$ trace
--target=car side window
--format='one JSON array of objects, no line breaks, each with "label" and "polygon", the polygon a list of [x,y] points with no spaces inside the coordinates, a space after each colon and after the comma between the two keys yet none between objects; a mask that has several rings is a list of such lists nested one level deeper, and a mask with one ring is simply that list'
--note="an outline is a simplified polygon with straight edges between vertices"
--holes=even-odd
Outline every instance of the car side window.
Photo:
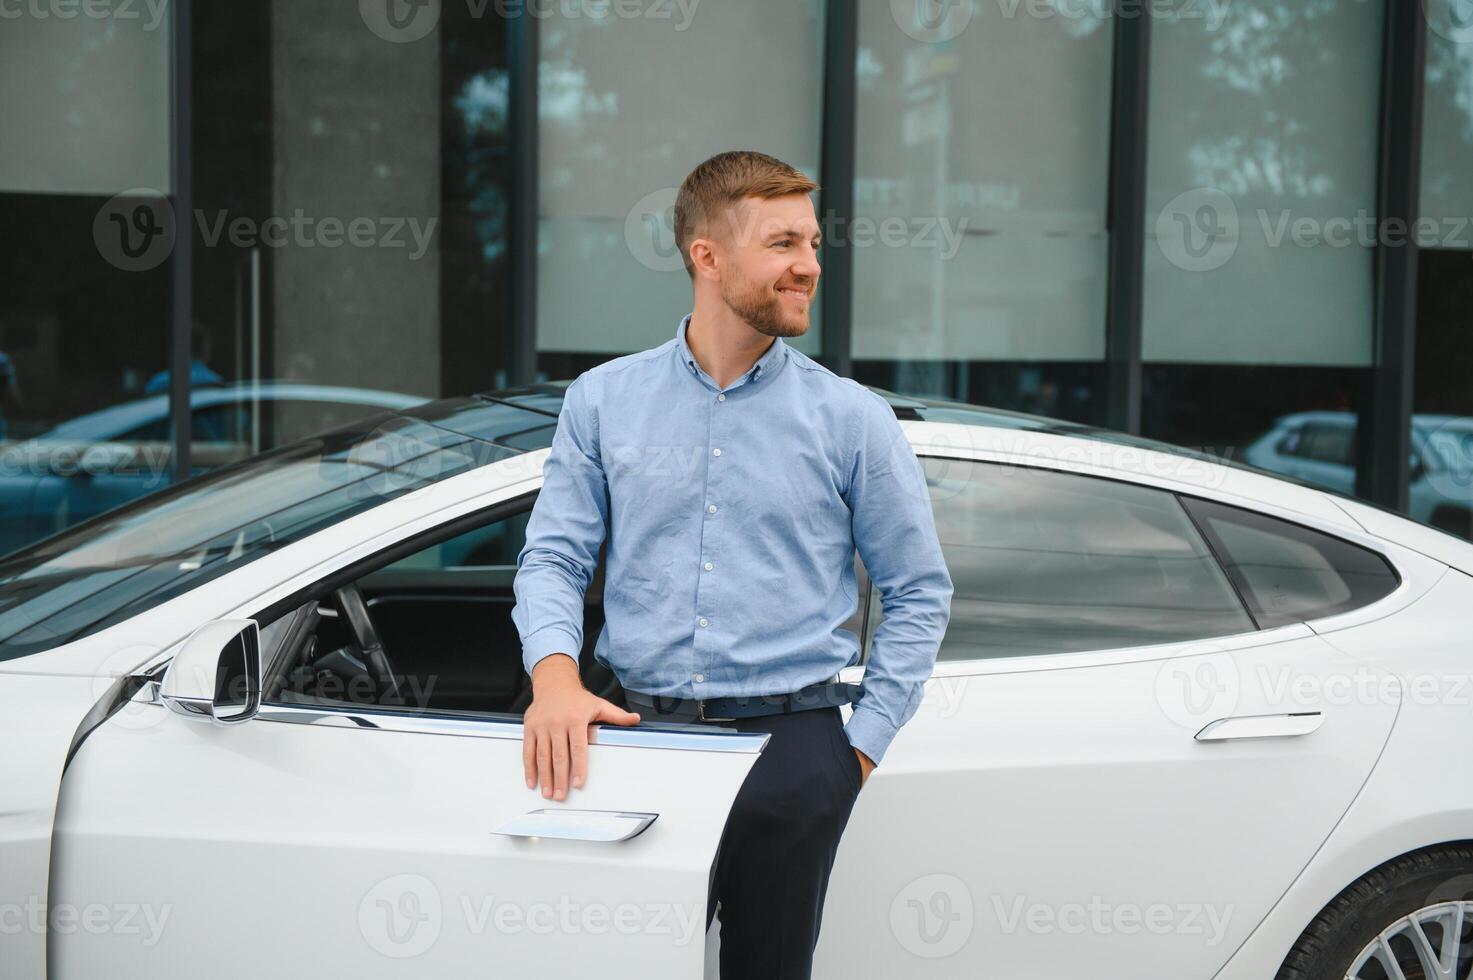
[{"label": "car side window", "polygon": [[[266,683],[266,701],[285,703],[343,703],[404,709],[488,713],[514,712],[527,682],[520,655],[520,641],[510,614],[515,602],[513,584],[530,510],[519,510],[434,541],[362,572],[354,581],[375,640],[386,658],[398,690],[392,692],[376,672],[365,638],[344,604],[351,598],[338,590],[304,606],[306,616],[291,642],[285,643]],[[584,629],[602,627],[601,608],[596,597]]]},{"label": "car side window", "polygon": [[922,456],[932,499],[937,530],[953,581],[951,617],[938,659],[957,660],[1064,653],[1171,642],[1252,631],[1254,624],[1177,498],[1172,493],[1122,482],[1051,470]]},{"label": "car side window", "polygon": [[1394,590],[1400,582],[1395,571],[1382,556],[1369,549],[1304,526],[1251,511],[1199,498],[1183,497],[1183,502],[1201,527],[1262,629],[1346,612],[1373,602]]},{"label": "car side window", "polygon": [[1348,466],[1355,466],[1355,431],[1353,427],[1333,424],[1321,424],[1307,427],[1306,436],[1308,448],[1304,455],[1316,461]]}]

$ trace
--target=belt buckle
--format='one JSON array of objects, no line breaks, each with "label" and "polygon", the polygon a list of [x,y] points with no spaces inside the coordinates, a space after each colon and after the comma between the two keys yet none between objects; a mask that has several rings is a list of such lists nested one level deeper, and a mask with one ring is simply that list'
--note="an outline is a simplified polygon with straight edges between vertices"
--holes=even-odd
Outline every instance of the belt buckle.
[{"label": "belt buckle", "polygon": [[706,699],[699,699],[697,702],[697,719],[703,722],[718,722],[733,721],[738,720],[734,717],[708,717],[705,712]]}]

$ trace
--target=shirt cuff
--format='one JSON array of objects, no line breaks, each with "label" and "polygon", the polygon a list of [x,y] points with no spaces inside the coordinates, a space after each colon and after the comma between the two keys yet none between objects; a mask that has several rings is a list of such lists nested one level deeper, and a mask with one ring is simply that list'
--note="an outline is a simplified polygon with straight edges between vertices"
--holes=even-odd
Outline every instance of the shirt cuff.
[{"label": "shirt cuff", "polygon": [[523,640],[523,664],[529,676],[538,663],[550,655],[557,653],[567,654],[577,663],[579,659],[580,643],[569,631],[560,627],[546,626]]},{"label": "shirt cuff", "polygon": [[872,710],[864,710],[861,700],[844,729],[852,747],[860,750],[877,765],[881,762],[886,751],[898,730],[879,714]]}]

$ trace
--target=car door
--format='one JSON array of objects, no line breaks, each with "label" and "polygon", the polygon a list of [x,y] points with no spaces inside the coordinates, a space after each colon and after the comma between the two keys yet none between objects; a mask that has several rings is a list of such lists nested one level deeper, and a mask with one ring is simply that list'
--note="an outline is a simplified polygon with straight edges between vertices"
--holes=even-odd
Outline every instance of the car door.
[{"label": "car door", "polygon": [[[604,730],[591,750],[589,783],[560,804],[523,784],[520,724],[513,720],[441,719],[300,708],[266,708],[252,721],[226,728],[149,706],[156,718],[120,714],[89,737],[65,776],[55,835],[52,906],[98,911],[102,926],[52,929],[49,974],[55,978],[154,978],[204,969],[213,977],[299,976],[305,965],[351,977],[513,976],[696,977],[703,967],[707,880],[727,811],[763,740],[759,735]],[[646,830],[631,839],[605,842],[563,838],[590,819],[574,811],[659,814]],[[548,810],[537,837],[498,834],[514,819]]]},{"label": "car door", "polygon": [[1397,713],[1397,690],[1372,683],[1367,697],[1346,696],[1345,678],[1385,676],[1340,654],[1292,616],[1253,613],[1239,567],[1224,571],[1179,498],[1163,490],[1044,468],[927,459],[938,529],[955,585],[949,629],[924,699],[867,786],[851,818],[832,877],[817,975],[976,976],[1210,977],[1270,909],[1344,813],[1373,766]]},{"label": "car door", "polygon": [[[175,713],[159,703],[157,682],[86,737],[63,778],[53,848],[52,905],[92,912],[92,925],[51,930],[49,975],[61,979],[172,977],[196,968],[227,978],[301,974],[304,964],[354,978],[483,974],[513,976],[696,977],[703,967],[709,875],[728,810],[767,736],[678,726],[602,727],[589,751],[589,781],[560,804],[525,786],[519,716],[337,704],[265,703],[251,720],[229,726]],[[285,587],[258,600],[258,608],[296,608],[306,592]],[[653,814],[645,830],[620,839],[592,840],[603,825],[641,822]],[[315,575],[318,582],[354,571],[340,562]],[[464,513],[430,530],[432,535],[461,530]],[[412,539],[381,560],[418,546]]]}]

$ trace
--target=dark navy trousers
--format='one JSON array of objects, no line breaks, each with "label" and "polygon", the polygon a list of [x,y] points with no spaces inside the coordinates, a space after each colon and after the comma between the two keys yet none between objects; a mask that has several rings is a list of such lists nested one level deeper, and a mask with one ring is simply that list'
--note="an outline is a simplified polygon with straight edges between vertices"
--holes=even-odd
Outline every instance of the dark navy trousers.
[{"label": "dark navy trousers", "polygon": [[832,707],[716,723],[746,732],[768,732],[772,736],[739,791],[727,821],[716,858],[707,908],[707,927],[719,901],[721,980],[809,980],[826,891],[838,844],[861,786],[861,768],[844,732],[840,708]]}]

